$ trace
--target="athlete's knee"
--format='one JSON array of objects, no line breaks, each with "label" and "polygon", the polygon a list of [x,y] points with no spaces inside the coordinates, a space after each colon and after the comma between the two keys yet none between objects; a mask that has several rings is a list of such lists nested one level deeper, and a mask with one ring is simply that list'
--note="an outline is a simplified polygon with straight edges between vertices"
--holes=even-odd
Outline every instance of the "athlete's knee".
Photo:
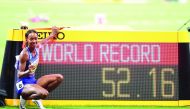
[{"label": "athlete's knee", "polygon": [[46,89],[44,92],[45,97],[46,96],[50,95],[49,94],[49,93]]},{"label": "athlete's knee", "polygon": [[64,76],[60,74],[57,74],[57,81],[62,82],[64,80]]},{"label": "athlete's knee", "polygon": [[43,90],[41,94],[41,99],[45,99],[49,94],[50,93],[46,90]]}]

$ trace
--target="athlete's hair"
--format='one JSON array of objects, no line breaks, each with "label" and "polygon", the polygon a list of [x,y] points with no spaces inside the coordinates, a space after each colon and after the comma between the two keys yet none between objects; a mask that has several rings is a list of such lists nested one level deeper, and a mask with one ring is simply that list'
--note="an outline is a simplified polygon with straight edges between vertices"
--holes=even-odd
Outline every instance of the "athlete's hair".
[{"label": "athlete's hair", "polygon": [[37,31],[32,29],[28,30],[25,34],[25,38],[27,39],[29,34],[32,33],[36,33],[37,35]]},{"label": "athlete's hair", "polygon": [[20,29],[26,30],[27,28],[28,30],[28,26],[21,26]]},{"label": "athlete's hair", "polygon": [[[28,30],[25,34],[25,39],[27,40],[29,34],[32,33],[36,33],[37,35],[37,31],[33,29]],[[28,46],[28,42],[26,40],[24,47],[27,47]]]}]

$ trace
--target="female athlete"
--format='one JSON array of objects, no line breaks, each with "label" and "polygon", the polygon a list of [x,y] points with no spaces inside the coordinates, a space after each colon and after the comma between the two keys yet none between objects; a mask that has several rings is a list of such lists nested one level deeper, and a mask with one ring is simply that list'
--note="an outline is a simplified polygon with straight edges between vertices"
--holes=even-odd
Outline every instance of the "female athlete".
[{"label": "female athlete", "polygon": [[16,82],[17,92],[20,96],[20,109],[26,109],[25,104],[26,104],[26,100],[32,100],[40,109],[44,109],[44,108],[40,100],[40,99],[44,99],[48,96],[49,92],[50,92],[60,85],[60,84],[63,80],[63,76],[60,74],[51,74],[43,76],[38,79],[35,78],[35,73],[39,73],[36,71],[39,60],[39,46],[40,48],[41,44],[44,44],[54,37],[56,37],[58,33],[59,28],[57,27],[52,27],[52,31],[50,35],[45,40],[44,38],[41,42],[37,42],[38,40],[38,36],[36,31],[34,30],[28,30],[25,35],[26,41],[26,46],[16,58],[17,58],[17,61],[15,65],[17,72],[18,81]]}]

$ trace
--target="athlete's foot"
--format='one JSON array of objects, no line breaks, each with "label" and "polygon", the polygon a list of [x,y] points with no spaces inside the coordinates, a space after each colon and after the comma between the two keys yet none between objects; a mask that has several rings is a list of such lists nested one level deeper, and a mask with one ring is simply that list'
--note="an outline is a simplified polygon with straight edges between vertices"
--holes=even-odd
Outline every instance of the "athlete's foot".
[{"label": "athlete's foot", "polygon": [[41,107],[38,109],[47,109],[45,107]]},{"label": "athlete's foot", "polygon": [[20,104],[19,109],[26,109],[26,107],[21,105]]},{"label": "athlete's foot", "polygon": [[39,109],[46,109],[42,104],[41,100],[32,100],[32,102],[36,104]]}]

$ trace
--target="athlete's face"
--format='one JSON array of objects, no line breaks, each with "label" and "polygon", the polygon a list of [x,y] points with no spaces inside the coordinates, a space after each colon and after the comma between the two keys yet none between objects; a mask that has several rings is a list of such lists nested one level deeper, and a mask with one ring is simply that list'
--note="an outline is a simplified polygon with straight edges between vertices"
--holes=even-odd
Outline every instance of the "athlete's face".
[{"label": "athlete's face", "polygon": [[29,48],[30,47],[31,48],[35,48],[37,44],[37,38],[38,40],[37,36],[38,37],[36,33],[30,33],[28,36],[27,40]]}]

